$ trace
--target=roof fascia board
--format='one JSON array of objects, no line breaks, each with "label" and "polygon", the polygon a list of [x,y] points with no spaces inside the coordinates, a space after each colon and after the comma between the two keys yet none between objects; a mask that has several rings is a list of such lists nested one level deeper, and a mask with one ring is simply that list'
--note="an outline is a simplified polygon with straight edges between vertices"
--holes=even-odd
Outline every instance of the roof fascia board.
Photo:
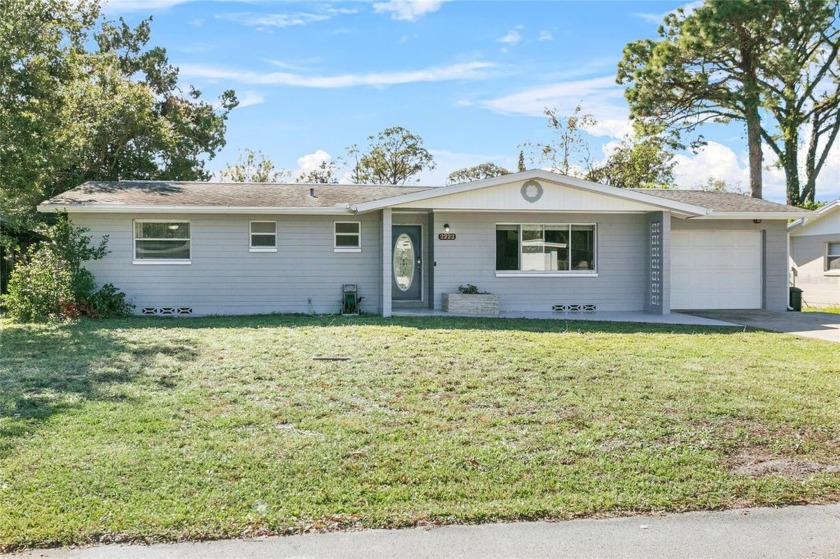
[{"label": "roof fascia board", "polygon": [[128,213],[205,214],[301,214],[324,215],[346,215],[355,213],[351,208],[343,206],[339,207],[316,208],[284,207],[261,207],[251,206],[239,207],[217,206],[162,206],[140,205],[122,205],[118,206],[102,204],[80,205],[42,204],[36,207],[39,212],[45,213],[62,211],[70,213]]},{"label": "roof fascia board", "polygon": [[694,221],[701,220],[742,220],[746,219],[763,220],[785,220],[802,218],[810,214],[804,210],[802,211],[770,212],[711,212],[707,215],[690,218]]}]

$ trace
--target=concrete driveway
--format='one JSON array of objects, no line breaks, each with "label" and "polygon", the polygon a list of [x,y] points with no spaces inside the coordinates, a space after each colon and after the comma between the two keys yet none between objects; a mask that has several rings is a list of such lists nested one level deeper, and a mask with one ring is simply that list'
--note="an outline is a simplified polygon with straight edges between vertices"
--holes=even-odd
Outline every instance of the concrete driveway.
[{"label": "concrete driveway", "polygon": [[691,311],[689,314],[759,329],[787,333],[802,337],[813,338],[840,343],[840,314],[813,312],[778,312],[762,310],[710,310],[706,311]]}]

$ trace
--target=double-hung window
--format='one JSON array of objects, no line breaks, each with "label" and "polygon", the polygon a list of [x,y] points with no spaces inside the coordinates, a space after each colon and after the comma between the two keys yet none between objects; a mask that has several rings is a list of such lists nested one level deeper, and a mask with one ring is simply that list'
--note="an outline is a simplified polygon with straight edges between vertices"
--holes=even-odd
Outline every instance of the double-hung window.
[{"label": "double-hung window", "polygon": [[828,242],[826,248],[825,271],[840,272],[840,242]]},{"label": "double-hung window", "polygon": [[250,252],[277,252],[277,221],[250,221]]},{"label": "double-hung window", "polygon": [[361,222],[340,222],[338,221],[334,223],[334,250],[337,252],[361,252]]},{"label": "double-hung window", "polygon": [[596,273],[596,226],[592,224],[499,224],[496,228],[496,272],[567,273]]},{"label": "double-hung window", "polygon": [[190,263],[191,249],[190,222],[186,221],[138,220],[134,222],[134,261],[140,263],[152,263],[156,262],[178,264]]}]

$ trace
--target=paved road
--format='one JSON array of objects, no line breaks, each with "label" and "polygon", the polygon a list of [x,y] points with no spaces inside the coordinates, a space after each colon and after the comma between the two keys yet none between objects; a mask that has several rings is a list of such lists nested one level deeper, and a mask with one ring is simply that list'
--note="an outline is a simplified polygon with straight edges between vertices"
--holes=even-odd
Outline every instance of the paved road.
[{"label": "paved road", "polygon": [[836,342],[840,342],[840,314],[832,313],[808,312],[777,312],[761,310],[711,310],[707,311],[691,311],[692,315],[760,329],[793,334],[802,337],[813,338]]},{"label": "paved road", "polygon": [[656,517],[635,517],[550,523],[540,522],[446,527],[433,529],[375,530],[348,533],[314,534],[289,537],[148,546],[107,546],[70,550],[43,550],[28,552],[14,557],[65,559],[175,559],[389,558],[563,558],[712,558],[719,559],[740,558],[791,559],[806,558],[840,559],[840,504],[773,509],[765,508],[678,514]]}]

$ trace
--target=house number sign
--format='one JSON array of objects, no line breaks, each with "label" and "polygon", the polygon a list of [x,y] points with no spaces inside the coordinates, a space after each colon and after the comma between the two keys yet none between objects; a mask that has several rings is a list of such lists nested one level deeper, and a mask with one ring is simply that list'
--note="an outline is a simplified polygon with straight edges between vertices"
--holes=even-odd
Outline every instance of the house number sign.
[{"label": "house number sign", "polygon": [[454,233],[439,233],[438,238],[440,241],[455,240],[456,238],[456,234]]}]

